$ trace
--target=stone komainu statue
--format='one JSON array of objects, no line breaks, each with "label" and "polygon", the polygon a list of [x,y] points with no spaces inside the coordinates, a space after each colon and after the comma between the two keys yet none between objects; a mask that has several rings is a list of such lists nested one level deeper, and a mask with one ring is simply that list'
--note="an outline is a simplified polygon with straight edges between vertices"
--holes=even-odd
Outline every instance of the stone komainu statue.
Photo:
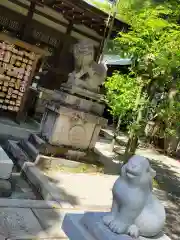
[{"label": "stone komainu statue", "polygon": [[92,43],[87,40],[83,40],[78,43],[74,45],[73,51],[75,60],[75,69],[73,72],[69,74],[69,78],[67,84],[68,85],[75,85],[82,88],[89,90],[89,91],[98,92],[100,86],[104,81],[106,77],[107,69],[106,65],[101,63],[99,64],[94,61],[94,47]]},{"label": "stone komainu statue", "polygon": [[139,236],[148,237],[153,237],[157,235],[162,231],[165,221],[165,210],[163,206],[159,201],[152,193],[152,181],[155,175],[155,171],[151,168],[149,162],[146,158],[139,156],[134,156],[123,166],[121,171],[121,175],[116,181],[113,187],[112,194],[113,192],[113,200],[111,214],[104,217],[103,221],[106,226],[108,226],[111,231],[118,234],[128,234],[134,238],[138,238]]}]

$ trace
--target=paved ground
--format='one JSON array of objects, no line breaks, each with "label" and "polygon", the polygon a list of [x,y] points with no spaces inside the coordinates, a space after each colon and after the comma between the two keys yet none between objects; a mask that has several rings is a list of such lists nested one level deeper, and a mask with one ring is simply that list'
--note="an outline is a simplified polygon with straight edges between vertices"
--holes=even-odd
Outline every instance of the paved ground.
[{"label": "paved ground", "polygon": [[81,209],[82,210],[70,209],[60,209],[58,205],[53,202],[49,202],[33,200],[14,200],[0,199],[0,234],[6,238],[0,238],[2,240],[9,239],[14,240],[37,239],[41,239],[45,240],[54,239],[54,240],[67,238],[62,229],[61,228],[64,218],[67,213],[84,213],[85,210]]},{"label": "paved ground", "polygon": [[[55,204],[48,204],[44,201],[30,200],[15,200],[0,199],[0,230],[7,238],[18,239],[25,239],[35,237],[51,239],[66,238],[60,227],[64,217],[67,212],[77,212],[77,213],[90,210],[105,211],[109,209],[112,200],[111,189],[120,169],[120,165],[118,159],[118,155],[109,151],[110,147],[110,140],[102,138],[96,145],[96,150],[101,156],[100,160],[106,165],[106,174],[102,175],[73,174],[57,173],[50,177],[50,181],[61,189],[61,194],[64,194],[64,200],[71,203],[76,208],[72,209],[61,209]],[[142,149],[137,150],[137,154],[144,155],[151,159],[151,163],[157,172],[157,180],[162,190],[155,190],[155,193],[163,203],[167,210],[167,219],[166,232],[171,238],[173,240],[179,239],[180,233],[180,218],[179,214],[180,210],[180,200],[178,199],[180,194],[179,188],[180,184],[180,163],[172,159],[159,154],[152,149]],[[116,147],[119,153],[123,152],[125,143],[120,146],[118,144]],[[123,136],[119,138],[124,142],[126,141],[126,137]],[[82,210],[76,210],[77,205]],[[101,208],[98,207],[99,204]]]},{"label": "paved ground", "polygon": [[61,173],[55,173],[51,172],[51,182],[54,182],[57,188],[61,189],[61,195],[65,195],[63,197],[65,201],[67,201],[72,205],[77,206],[75,205],[86,206],[95,206],[110,207],[112,200],[112,196],[111,191],[113,184],[117,178],[119,176],[111,175],[95,175],[87,174]]}]

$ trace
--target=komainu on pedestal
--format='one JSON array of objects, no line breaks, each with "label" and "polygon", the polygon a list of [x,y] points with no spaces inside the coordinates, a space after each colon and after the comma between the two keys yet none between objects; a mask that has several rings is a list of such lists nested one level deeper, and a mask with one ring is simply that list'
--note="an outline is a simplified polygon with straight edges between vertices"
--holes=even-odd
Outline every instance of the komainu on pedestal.
[{"label": "komainu on pedestal", "polygon": [[81,40],[79,43],[75,44],[73,50],[75,61],[75,70],[71,73],[69,74],[69,78],[67,84],[65,85],[74,85],[81,88],[86,89],[93,92],[98,93],[100,85],[103,83],[107,75],[107,68],[105,64],[101,63],[96,63],[94,60],[94,47],[91,41],[85,40]]},{"label": "komainu on pedestal", "polygon": [[161,240],[170,240],[170,238],[163,233],[163,230],[166,218],[165,208],[152,192],[153,188],[153,178],[155,177],[156,173],[151,167],[147,158],[140,156],[133,156],[127,163],[122,166],[120,175],[114,185],[112,191],[113,199],[111,211],[107,213],[101,212],[90,212],[83,214],[75,215],[77,214],[70,214],[65,217],[63,229],[70,239],[76,239],[76,237],[86,240],[92,239],[101,240],[148,240],[152,239]]},{"label": "komainu on pedestal", "polygon": [[127,234],[134,238],[138,238],[140,236],[149,237],[153,237],[159,234],[162,230],[164,226],[166,216],[164,207],[156,197],[152,193],[152,189],[153,179],[155,176],[155,171],[151,167],[148,160],[146,158],[139,156],[134,156],[123,166],[121,171],[121,175],[116,181],[113,187],[112,194],[113,192],[113,201],[112,205],[111,214],[103,217],[103,223],[113,232],[117,234]]}]

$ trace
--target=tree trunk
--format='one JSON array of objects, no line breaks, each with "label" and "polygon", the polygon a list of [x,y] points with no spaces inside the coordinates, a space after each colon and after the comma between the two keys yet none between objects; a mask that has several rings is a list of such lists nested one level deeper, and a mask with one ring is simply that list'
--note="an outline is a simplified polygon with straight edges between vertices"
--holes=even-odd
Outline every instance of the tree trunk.
[{"label": "tree trunk", "polygon": [[113,139],[111,143],[110,151],[111,150],[113,152],[116,141],[116,139],[119,133],[119,130],[121,122],[121,116],[119,116],[117,126],[116,124],[116,128],[114,132]]},{"label": "tree trunk", "polygon": [[[129,159],[130,157],[134,155],[138,145],[138,136],[137,132],[136,132],[132,129],[130,134],[126,148],[124,155],[124,159],[123,162],[126,163]],[[140,107],[138,113],[136,121],[136,123],[138,126],[141,121],[143,116],[143,109],[144,111],[143,107]],[[140,87],[139,90],[139,92],[136,99],[136,108],[137,110],[140,103],[142,90],[142,87]]]},{"label": "tree trunk", "polygon": [[124,164],[128,161],[130,157],[134,155],[138,145],[138,137],[134,134],[130,136],[128,140],[128,141],[124,155],[123,160]]}]

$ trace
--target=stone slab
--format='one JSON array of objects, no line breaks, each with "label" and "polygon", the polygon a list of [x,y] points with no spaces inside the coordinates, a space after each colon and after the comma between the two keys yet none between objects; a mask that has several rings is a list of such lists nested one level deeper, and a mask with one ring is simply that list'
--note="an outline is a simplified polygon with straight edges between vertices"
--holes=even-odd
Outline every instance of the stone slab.
[{"label": "stone slab", "polygon": [[99,102],[103,102],[104,100],[104,96],[101,94],[92,92],[86,89],[83,89],[79,87],[74,85],[75,86],[67,86],[67,84],[62,84],[61,90],[63,91],[63,90],[68,92],[72,94],[76,94],[80,96],[81,96],[95,100]]},{"label": "stone slab", "polygon": [[45,209],[61,209],[61,206],[55,201],[36,200],[26,199],[14,199],[0,198],[0,208],[27,208],[40,209],[38,208]]},{"label": "stone slab", "polygon": [[38,149],[40,153],[45,151],[46,147],[46,142],[36,134],[31,134],[29,137],[28,141],[37,149]]},{"label": "stone slab", "polygon": [[22,167],[24,163],[30,161],[30,160],[26,153],[18,146],[18,142],[17,141],[9,140],[8,140],[6,144],[6,150],[13,156],[16,161],[16,164],[20,166],[21,167]]},{"label": "stone slab", "polygon": [[14,208],[0,208],[0,213],[1,211],[0,218],[0,233],[6,237],[7,238],[25,239],[28,237],[34,238],[38,236],[43,230],[40,225],[33,213],[30,209]]},{"label": "stone slab", "polygon": [[84,111],[89,112],[100,115],[102,115],[105,107],[105,105],[97,102],[91,99],[91,100],[84,97],[79,97],[75,95],[70,94],[66,92],[60,91],[55,91],[53,95],[53,100],[55,100],[55,101],[63,104],[67,104],[75,107],[76,108],[80,109]]},{"label": "stone slab", "polygon": [[61,206],[62,208],[65,207],[71,208],[72,206],[71,204],[63,199],[63,193],[64,193],[62,189],[57,187],[55,183],[49,181],[48,177],[43,174],[36,166],[34,166],[30,163],[25,163],[22,169],[29,182],[33,185],[43,198],[45,200],[54,201],[58,202]]},{"label": "stone slab", "polygon": [[55,209],[33,209],[33,212],[41,225],[45,230],[47,235],[51,237],[58,238],[66,238],[66,236],[64,232],[61,227],[64,219],[65,213],[65,212]]},{"label": "stone slab", "polygon": [[[134,240],[133,238],[127,235],[118,235],[114,233],[111,232],[102,222],[102,217],[108,213],[104,213],[90,212],[92,213],[78,214],[67,214],[64,219],[64,221],[62,227],[69,239],[73,240],[77,239],[86,240],[116,240]],[[140,237],[136,240],[170,240],[170,238],[164,234],[161,235],[153,238],[150,238]]]},{"label": "stone slab", "polygon": [[39,154],[39,150],[30,142],[28,140],[24,139],[25,140],[21,140],[18,144],[22,149],[25,153],[26,152],[32,162],[36,161],[37,158]]},{"label": "stone slab", "polygon": [[0,147],[0,179],[9,179],[11,176],[13,165],[14,165],[12,160],[11,160],[3,149],[4,148]]},{"label": "stone slab", "polygon": [[70,108],[63,106],[58,106],[58,108],[55,106],[57,105],[49,104],[46,107],[46,108],[59,114],[64,115],[69,117],[73,117],[74,115],[75,114],[79,116],[80,116],[80,118],[84,120],[92,123],[97,124],[104,126],[106,126],[108,121],[108,120],[102,117],[92,114],[81,111],[83,110]]},{"label": "stone slab", "polygon": [[28,119],[27,122],[23,123],[21,123],[21,125],[18,124],[14,121],[9,118],[5,118],[1,117],[0,122],[0,139],[6,140],[9,139],[16,140],[23,139],[27,139],[31,133],[36,133],[36,134],[40,133],[40,125],[36,122],[32,120]]}]

